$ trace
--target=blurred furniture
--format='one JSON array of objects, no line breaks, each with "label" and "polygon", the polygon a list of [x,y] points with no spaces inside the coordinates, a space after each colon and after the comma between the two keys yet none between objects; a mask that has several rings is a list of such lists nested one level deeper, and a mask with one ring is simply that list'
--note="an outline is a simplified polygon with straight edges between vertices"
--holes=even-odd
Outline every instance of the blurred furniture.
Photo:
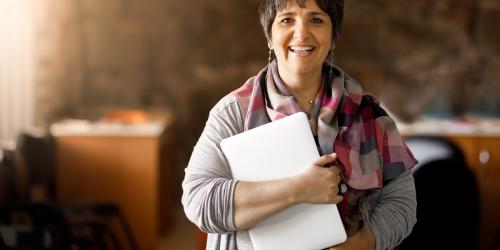
[{"label": "blurred furniture", "polygon": [[122,209],[125,216],[130,223],[132,232],[138,243],[139,249],[147,250],[156,248],[159,233],[165,231],[171,222],[171,178],[175,149],[172,139],[172,120],[157,124],[127,125],[119,124],[104,124],[79,126],[75,129],[64,129],[64,127],[53,127],[51,132],[55,135],[56,147],[56,195],[59,200],[67,202],[83,202],[105,200],[118,204]]},{"label": "blurred furniture", "polygon": [[424,120],[416,122],[412,124],[397,124],[401,133],[406,136],[430,136],[444,137],[455,143],[464,153],[468,166],[475,175],[479,191],[480,226],[479,227],[479,249],[500,249],[500,146],[500,119],[468,119],[463,120]]},{"label": "blurred furniture", "polygon": [[198,229],[194,229],[196,230],[196,244],[197,250],[202,250],[206,249],[206,245],[208,234]]},{"label": "blurred furniture", "polygon": [[46,203],[30,203],[32,202],[14,203],[9,203],[0,205],[0,219],[1,231],[0,240],[4,246],[0,249],[69,249],[73,246],[77,246],[73,240],[71,233],[72,228],[62,210],[59,206]]},{"label": "blurred furniture", "polygon": [[458,145],[464,151],[465,157],[469,166],[475,175],[478,183],[480,202],[479,201],[480,210],[480,226],[479,233],[480,249],[500,249],[500,157],[500,135],[486,135],[448,135],[447,137]]},{"label": "blurred furniture", "polygon": [[408,250],[429,248],[429,242],[432,242],[432,249],[474,249],[478,248],[479,224],[479,201],[477,184],[473,173],[468,167],[462,151],[453,143],[443,137],[415,136],[406,138],[407,144],[419,162],[412,170],[414,176],[417,195],[417,222],[409,236],[398,246],[397,250]]},{"label": "blurred furniture", "polygon": [[[54,150],[52,136],[39,136],[23,133],[18,137],[17,146],[14,151],[2,150],[4,156],[1,162],[1,166],[4,171],[9,173],[8,183],[13,184],[8,187],[9,197],[0,201],[0,232],[4,247],[10,249],[68,249],[72,248],[83,249],[128,249],[137,250],[137,245],[130,231],[128,224],[119,207],[112,203],[95,202],[82,204],[63,204],[54,200],[53,190]],[[127,239],[124,245],[118,241],[118,234]]]}]

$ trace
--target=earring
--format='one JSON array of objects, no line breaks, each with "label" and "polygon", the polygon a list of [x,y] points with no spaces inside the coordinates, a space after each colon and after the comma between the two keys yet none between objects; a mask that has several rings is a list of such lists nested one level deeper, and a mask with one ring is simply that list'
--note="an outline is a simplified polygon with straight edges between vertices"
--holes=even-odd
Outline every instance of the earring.
[{"label": "earring", "polygon": [[330,70],[329,74],[331,79],[333,75],[334,56],[335,45],[334,43],[330,50],[330,57],[329,64],[330,62],[329,68],[330,66]]},{"label": "earring", "polygon": [[330,64],[332,64],[333,66],[334,60],[334,56],[335,44],[331,47],[330,52],[330,61],[329,59]]},{"label": "earring", "polygon": [[268,55],[268,64],[270,64],[272,59],[272,49],[273,51],[271,44],[272,43],[268,43],[269,52]]},{"label": "earring", "polygon": [[272,50],[270,47],[268,55],[268,64],[270,64],[272,59]]}]

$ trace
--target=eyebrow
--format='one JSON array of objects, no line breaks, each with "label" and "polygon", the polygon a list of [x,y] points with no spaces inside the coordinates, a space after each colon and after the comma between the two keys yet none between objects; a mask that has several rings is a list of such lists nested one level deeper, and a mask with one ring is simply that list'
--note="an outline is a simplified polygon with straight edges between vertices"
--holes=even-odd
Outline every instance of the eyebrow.
[{"label": "eyebrow", "polygon": [[[319,16],[317,15],[323,16],[327,16],[326,14],[319,12],[314,11],[310,11],[306,13],[308,14],[306,15],[311,16]],[[295,16],[296,14],[296,12],[285,12],[278,15],[279,16]]]}]

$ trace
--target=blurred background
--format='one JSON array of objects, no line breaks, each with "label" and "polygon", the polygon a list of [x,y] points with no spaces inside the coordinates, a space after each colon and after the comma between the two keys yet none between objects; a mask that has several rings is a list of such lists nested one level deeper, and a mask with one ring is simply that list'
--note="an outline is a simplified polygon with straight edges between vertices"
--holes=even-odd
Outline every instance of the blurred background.
[{"label": "blurred background", "polygon": [[[183,172],[193,147],[203,128],[210,108],[222,97],[254,75],[267,63],[267,44],[258,20],[258,0],[179,1],[168,0],[0,0],[0,139],[2,167],[0,171],[0,203],[8,207],[0,221],[0,234],[7,245],[22,244],[22,237],[14,237],[36,221],[19,216],[13,219],[11,212],[30,211],[33,204],[50,204],[49,209],[61,210],[70,234],[93,247],[91,232],[112,232],[98,244],[112,247],[113,236],[119,244],[146,249],[198,249],[201,236],[183,216],[180,201]],[[416,1],[386,0],[346,0],[343,28],[335,53],[335,63],[360,82],[366,91],[375,94],[397,121],[404,136],[429,135],[450,140],[459,146],[477,183],[480,215],[478,249],[493,249],[499,245],[500,151],[500,138],[500,0],[420,0]],[[106,221],[117,219],[118,223],[109,227]],[[28,241],[34,242],[36,237],[31,234]]]}]

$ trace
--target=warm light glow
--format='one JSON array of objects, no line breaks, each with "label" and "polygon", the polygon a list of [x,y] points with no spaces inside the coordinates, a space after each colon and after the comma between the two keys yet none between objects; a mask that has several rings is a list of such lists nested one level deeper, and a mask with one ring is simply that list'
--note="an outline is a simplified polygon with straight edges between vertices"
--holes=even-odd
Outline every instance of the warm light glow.
[{"label": "warm light glow", "polygon": [[33,63],[34,59],[33,52],[33,26],[32,5],[35,0],[0,0],[0,140],[11,140],[15,138],[19,132],[33,125]]}]

